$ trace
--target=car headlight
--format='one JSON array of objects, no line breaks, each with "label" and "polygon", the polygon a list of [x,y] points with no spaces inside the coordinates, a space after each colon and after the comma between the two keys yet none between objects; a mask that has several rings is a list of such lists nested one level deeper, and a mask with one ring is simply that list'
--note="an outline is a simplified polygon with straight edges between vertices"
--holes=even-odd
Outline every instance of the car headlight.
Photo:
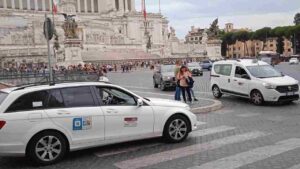
[{"label": "car headlight", "polygon": [[278,86],[274,85],[267,83],[263,83],[263,86],[268,89],[274,89]]},{"label": "car headlight", "polygon": [[171,80],[173,78],[169,76],[165,76],[164,75],[163,80]]}]

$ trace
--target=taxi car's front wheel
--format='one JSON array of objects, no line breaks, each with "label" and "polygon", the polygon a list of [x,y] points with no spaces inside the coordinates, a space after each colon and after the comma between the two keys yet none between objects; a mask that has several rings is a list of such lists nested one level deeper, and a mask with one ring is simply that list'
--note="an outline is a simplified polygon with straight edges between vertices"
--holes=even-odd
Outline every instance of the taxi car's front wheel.
[{"label": "taxi car's front wheel", "polygon": [[57,132],[51,131],[46,131],[41,133],[40,133],[33,137],[31,141],[29,143],[26,154],[36,165],[48,165],[53,164],[61,160],[65,155],[67,151],[67,144],[66,140],[63,135]]},{"label": "taxi car's front wheel", "polygon": [[181,115],[174,115],[167,121],[164,128],[163,137],[166,142],[174,143],[178,143],[184,141],[187,137],[189,133],[190,129],[189,128],[189,122],[187,118]]}]

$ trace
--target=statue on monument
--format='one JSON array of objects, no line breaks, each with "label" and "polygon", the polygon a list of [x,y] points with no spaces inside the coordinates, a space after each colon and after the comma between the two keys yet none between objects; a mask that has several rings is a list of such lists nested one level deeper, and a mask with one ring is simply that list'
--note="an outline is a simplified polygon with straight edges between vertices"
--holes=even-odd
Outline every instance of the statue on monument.
[{"label": "statue on monument", "polygon": [[210,27],[208,31],[208,36],[210,40],[218,39],[219,32],[218,19],[218,18],[214,20]]},{"label": "statue on monument", "polygon": [[76,39],[78,38],[77,31],[78,25],[73,17],[76,15],[68,15],[64,13],[62,14],[65,18],[65,20],[63,26],[62,26],[65,33],[65,37],[68,39]]}]

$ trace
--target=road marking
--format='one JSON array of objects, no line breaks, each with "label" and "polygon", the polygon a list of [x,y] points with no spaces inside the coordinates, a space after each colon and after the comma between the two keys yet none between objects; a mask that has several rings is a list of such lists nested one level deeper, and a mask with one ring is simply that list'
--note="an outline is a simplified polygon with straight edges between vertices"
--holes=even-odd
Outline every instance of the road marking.
[{"label": "road marking", "polygon": [[247,113],[243,114],[238,114],[235,116],[242,117],[251,117],[258,116],[261,114],[259,113]]},{"label": "road marking", "polygon": [[300,148],[300,138],[293,138],[291,139],[286,140],[276,143],[275,145],[271,145],[254,149],[246,152],[241,153],[231,156],[214,161],[204,164],[200,166],[197,166],[189,168],[190,169],[236,169],[243,166],[272,157],[294,149]]},{"label": "road marking", "polygon": [[125,153],[136,151],[141,149],[154,147],[157,146],[162,145],[162,143],[153,143],[155,144],[142,145],[131,147],[127,147],[119,148],[118,150],[114,149],[113,149],[106,151],[101,151],[94,153],[96,156],[100,158],[108,156],[120,154]]},{"label": "road marking", "polygon": [[300,164],[293,166],[290,168],[288,169],[300,169]]},{"label": "road marking", "polygon": [[212,150],[219,148],[223,146],[236,143],[250,140],[258,138],[266,135],[265,133],[257,131],[253,132],[252,132],[239,135],[231,136],[209,142],[207,143],[197,144],[181,148],[179,148],[154,154],[141,157],[123,161],[113,164],[120,169],[136,169],[149,166],[168,161],[192,155],[205,151]]},{"label": "road marking", "polygon": [[219,133],[227,131],[234,130],[235,128],[236,127],[224,126],[217,126],[219,127],[205,129],[201,130],[198,130],[191,133],[191,137],[200,137],[213,134]]}]

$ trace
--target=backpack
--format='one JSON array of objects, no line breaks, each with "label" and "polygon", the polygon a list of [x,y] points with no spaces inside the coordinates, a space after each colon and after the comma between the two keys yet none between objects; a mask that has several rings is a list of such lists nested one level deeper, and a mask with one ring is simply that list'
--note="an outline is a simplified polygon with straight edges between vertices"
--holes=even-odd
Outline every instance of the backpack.
[{"label": "backpack", "polygon": [[187,82],[188,86],[191,88],[193,88],[194,84],[195,81],[194,81],[192,77],[188,77]]}]

